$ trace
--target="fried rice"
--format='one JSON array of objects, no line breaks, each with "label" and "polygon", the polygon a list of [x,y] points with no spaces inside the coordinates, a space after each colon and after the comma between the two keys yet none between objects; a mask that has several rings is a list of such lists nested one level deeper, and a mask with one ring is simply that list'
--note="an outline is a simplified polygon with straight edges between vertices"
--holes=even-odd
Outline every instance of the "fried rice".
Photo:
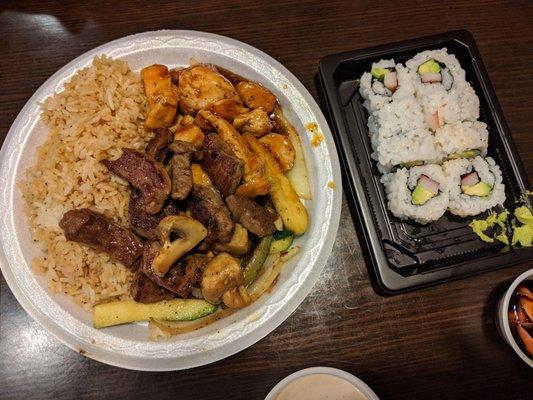
[{"label": "fried rice", "polygon": [[70,209],[86,207],[101,212],[124,226],[128,225],[127,207],[130,191],[126,182],[108,173],[101,160],[119,156],[123,147],[142,150],[152,134],[144,128],[145,97],[140,77],[129,69],[125,62],[101,56],[94,59],[91,65],[77,72],[60,92],[46,99],[42,105],[42,119],[48,127],[49,131],[46,141],[38,150],[34,165],[28,169],[26,177],[21,186],[27,216],[34,240],[42,247],[42,255],[34,260],[33,267],[37,273],[44,275],[52,292],[67,295],[88,310],[95,304],[111,299],[128,297],[132,273],[121,264],[111,261],[107,255],[66,239],[58,223],[64,213]]}]

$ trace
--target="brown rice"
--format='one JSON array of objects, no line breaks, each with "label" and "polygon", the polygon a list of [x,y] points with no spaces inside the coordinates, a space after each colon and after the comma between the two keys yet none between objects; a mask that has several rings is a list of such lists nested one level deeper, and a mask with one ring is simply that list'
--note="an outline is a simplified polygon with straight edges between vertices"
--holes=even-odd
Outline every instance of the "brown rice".
[{"label": "brown rice", "polygon": [[120,264],[110,261],[108,256],[77,243],[67,241],[58,225],[59,220],[66,211],[75,208],[87,207],[104,213],[120,224],[128,225],[127,205],[129,198],[129,190],[126,182],[108,173],[100,161],[105,158],[118,156],[122,147],[143,149],[151,134],[144,127],[144,117],[145,97],[139,76],[130,70],[125,62],[101,56],[94,59],[92,65],[77,72],[65,86],[63,91],[46,99],[42,105],[43,111],[41,117],[50,130],[47,140],[38,150],[36,163],[27,172],[27,177],[21,184],[27,215],[34,238],[43,249],[43,255],[34,260],[34,268],[37,273],[44,274],[53,293],[63,293],[72,297],[74,301],[89,309],[96,303],[112,298],[124,298],[129,296],[129,288],[132,276],[131,272]]}]

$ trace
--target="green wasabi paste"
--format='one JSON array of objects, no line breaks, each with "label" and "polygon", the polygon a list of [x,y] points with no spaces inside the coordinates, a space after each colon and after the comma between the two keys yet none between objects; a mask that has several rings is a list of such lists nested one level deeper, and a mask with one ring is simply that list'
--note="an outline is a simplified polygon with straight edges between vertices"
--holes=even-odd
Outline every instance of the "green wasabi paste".
[{"label": "green wasabi paste", "polygon": [[512,241],[511,243],[513,246],[518,243],[523,247],[531,247],[533,240],[533,225],[529,224],[526,224],[515,228],[514,227]]},{"label": "green wasabi paste", "polygon": [[[474,219],[469,225],[472,229],[480,238],[482,240],[488,243],[493,243],[495,239],[505,244],[509,244],[509,240],[506,233],[507,226],[506,223],[509,214],[510,213],[506,210],[498,214],[493,212],[485,219]],[[488,236],[485,232],[486,230],[495,226],[496,225],[501,226],[501,232],[493,237]]]}]

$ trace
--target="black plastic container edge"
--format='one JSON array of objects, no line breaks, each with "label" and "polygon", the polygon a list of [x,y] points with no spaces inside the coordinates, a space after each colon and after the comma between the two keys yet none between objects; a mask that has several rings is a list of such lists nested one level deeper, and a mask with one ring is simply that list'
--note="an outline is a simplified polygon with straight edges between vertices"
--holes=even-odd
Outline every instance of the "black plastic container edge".
[{"label": "black plastic container edge", "polygon": [[502,150],[505,154],[516,183],[522,190],[530,188],[526,173],[520,160],[492,86],[473,37],[468,31],[460,30],[366,49],[334,54],[320,60],[316,83],[320,99],[333,132],[340,158],[346,195],[374,287],[380,294],[389,295],[436,284],[487,271],[512,265],[533,258],[533,249],[518,249],[511,252],[486,254],[472,260],[456,262],[434,270],[405,276],[391,268],[382,245],[382,237],[367,197],[368,179],[364,182],[359,171],[359,161],[350,134],[334,75],[341,64],[349,62],[354,63],[358,59],[372,59],[376,61],[382,58],[389,58],[392,53],[420,51],[429,46],[442,47],[445,42],[456,41],[468,48],[479,87],[488,105],[488,110],[501,140]]}]

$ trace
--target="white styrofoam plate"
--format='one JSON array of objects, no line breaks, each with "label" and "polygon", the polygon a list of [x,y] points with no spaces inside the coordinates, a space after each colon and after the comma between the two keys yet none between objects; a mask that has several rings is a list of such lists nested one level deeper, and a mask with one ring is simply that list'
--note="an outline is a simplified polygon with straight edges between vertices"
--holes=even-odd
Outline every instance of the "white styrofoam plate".
[{"label": "white styrofoam plate", "polygon": [[[342,193],[340,169],[333,139],[324,117],[314,99],[294,75],[268,55],[244,43],[218,35],[192,31],[157,31],[133,35],[116,40],[85,53],[62,68],[45,82],[29,100],[13,123],[0,152],[0,176],[4,177],[0,192],[0,205],[3,211],[0,217],[1,240],[0,267],[8,284],[17,299],[27,312],[46,329],[71,348],[99,361],[126,368],[142,370],[178,370],[211,363],[241,351],[259,340],[280,325],[300,304],[316,282],[331,251],[338,227]],[[217,64],[249,79],[260,82],[276,94],[287,116],[297,129],[302,139],[310,175],[313,197],[306,205],[310,215],[309,231],[296,241],[302,248],[301,253],[286,265],[274,290],[251,305],[226,318],[198,331],[174,337],[168,342],[150,342],[146,324],[132,324],[97,330],[92,327],[90,314],[64,297],[50,293],[43,278],[34,275],[29,265],[40,250],[32,241],[23,211],[23,201],[17,184],[24,176],[26,169],[35,161],[36,147],[46,139],[47,129],[39,119],[40,111],[39,102],[62,88],[63,84],[78,70],[89,65],[95,56],[103,54],[125,60],[133,70],[138,71],[149,64],[160,63],[170,67],[185,66],[192,57],[201,62]],[[317,148],[310,145],[311,136],[305,129],[306,124],[316,122],[325,139]],[[330,181],[336,182],[336,189],[327,188]]]}]

